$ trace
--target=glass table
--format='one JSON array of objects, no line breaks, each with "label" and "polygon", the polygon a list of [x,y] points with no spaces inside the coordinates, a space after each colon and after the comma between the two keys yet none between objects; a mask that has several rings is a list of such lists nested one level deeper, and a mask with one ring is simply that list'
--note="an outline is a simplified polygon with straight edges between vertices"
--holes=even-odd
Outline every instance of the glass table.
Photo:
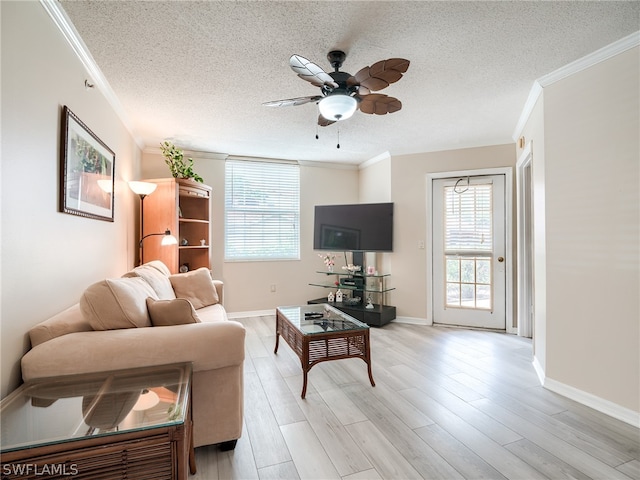
[{"label": "glass table", "polygon": [[1,431],[0,444],[2,479],[25,478],[86,478],[187,479],[187,466],[195,474],[195,466],[191,434],[190,397],[191,363],[38,379],[25,383],[0,402]]},{"label": "glass table", "polygon": [[325,361],[349,358],[361,358],[367,364],[368,374],[371,385],[375,386],[371,368],[369,326],[357,320],[345,313],[327,304],[315,304],[311,305],[278,307],[276,311],[276,340],[274,354],[278,351],[280,335],[284,339],[300,359],[303,372],[303,384],[301,396],[304,400],[306,395],[308,372],[316,364]]}]

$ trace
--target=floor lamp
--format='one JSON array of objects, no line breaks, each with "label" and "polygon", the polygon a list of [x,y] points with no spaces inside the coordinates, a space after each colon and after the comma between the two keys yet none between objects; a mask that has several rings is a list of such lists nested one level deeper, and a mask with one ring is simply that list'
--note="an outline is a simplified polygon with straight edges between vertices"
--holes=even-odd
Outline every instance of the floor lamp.
[{"label": "floor lamp", "polygon": [[144,198],[154,192],[157,187],[156,183],[137,181],[128,182],[129,186],[133,192],[140,196],[140,240],[139,245],[140,265],[143,261],[143,240],[151,236],[162,235],[164,236],[161,243],[163,246],[177,244],[177,239],[172,235],[170,230],[168,229],[161,233],[152,233],[144,236]]}]

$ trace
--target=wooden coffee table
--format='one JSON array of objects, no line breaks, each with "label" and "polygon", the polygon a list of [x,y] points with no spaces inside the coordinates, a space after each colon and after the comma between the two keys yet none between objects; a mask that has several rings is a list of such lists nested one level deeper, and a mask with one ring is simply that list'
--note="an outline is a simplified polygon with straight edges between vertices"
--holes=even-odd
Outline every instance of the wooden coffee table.
[{"label": "wooden coffee table", "polygon": [[306,394],[308,372],[315,364],[325,361],[349,358],[362,358],[367,365],[370,384],[375,386],[371,368],[369,326],[327,304],[315,304],[313,305],[278,307],[276,311],[276,340],[274,354],[278,351],[280,335],[300,358],[303,374],[303,386],[301,396],[304,400]]}]

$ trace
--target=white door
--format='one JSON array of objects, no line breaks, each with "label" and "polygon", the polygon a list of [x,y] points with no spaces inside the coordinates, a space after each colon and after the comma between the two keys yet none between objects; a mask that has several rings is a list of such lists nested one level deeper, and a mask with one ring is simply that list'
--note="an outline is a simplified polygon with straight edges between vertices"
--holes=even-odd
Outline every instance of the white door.
[{"label": "white door", "polygon": [[505,302],[506,298],[505,225],[505,183],[504,174],[433,180],[432,190],[433,278],[433,323],[496,329],[506,329]]}]

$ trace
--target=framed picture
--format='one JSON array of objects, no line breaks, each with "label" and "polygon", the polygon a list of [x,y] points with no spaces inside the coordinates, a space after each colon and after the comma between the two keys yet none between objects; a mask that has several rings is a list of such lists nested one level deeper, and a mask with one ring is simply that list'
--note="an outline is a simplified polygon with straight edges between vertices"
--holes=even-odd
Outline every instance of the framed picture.
[{"label": "framed picture", "polygon": [[66,106],[63,106],[62,133],[60,159],[60,211],[65,213],[112,222],[114,221],[114,189],[115,153],[105,144]]}]

